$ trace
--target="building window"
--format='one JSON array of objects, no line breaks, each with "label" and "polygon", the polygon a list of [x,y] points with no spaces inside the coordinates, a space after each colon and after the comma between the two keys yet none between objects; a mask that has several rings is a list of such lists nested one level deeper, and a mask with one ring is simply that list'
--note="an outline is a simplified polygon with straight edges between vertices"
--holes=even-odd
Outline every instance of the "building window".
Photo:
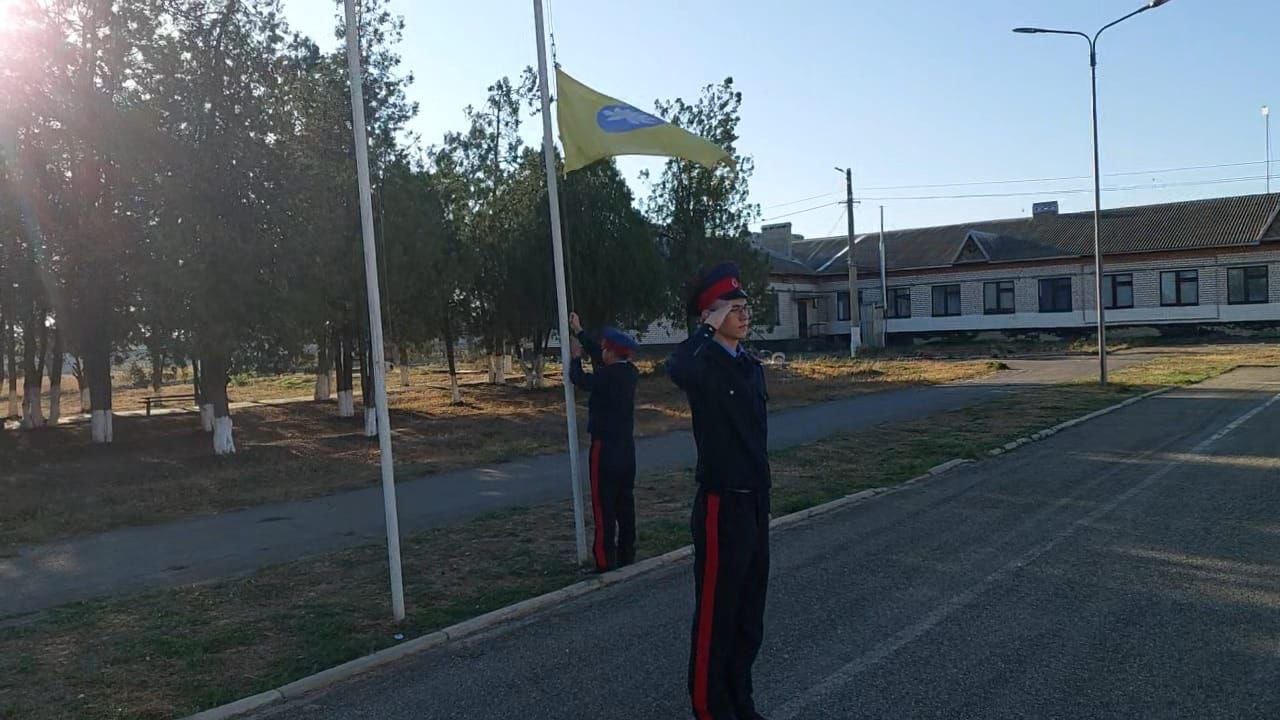
[{"label": "building window", "polygon": [[1009,314],[1015,312],[1015,290],[1013,281],[984,282],[984,314]]},{"label": "building window", "polygon": [[1199,304],[1198,293],[1198,269],[1161,272],[1161,306],[1193,306]]},{"label": "building window", "polygon": [[1102,289],[1104,309],[1130,309],[1134,307],[1133,284],[1133,274],[1116,274],[1114,275],[1105,275]]},{"label": "building window", "polygon": [[1044,313],[1067,312],[1072,311],[1072,283],[1070,278],[1050,278],[1039,280],[1039,312]]},{"label": "building window", "polygon": [[886,318],[902,319],[910,318],[912,313],[911,291],[910,288],[890,288],[888,292],[888,296],[889,305],[886,309]]},{"label": "building window", "polygon": [[934,317],[957,316],[961,314],[961,286],[957,284],[934,286],[932,290],[932,313]]},{"label": "building window", "polygon": [[850,306],[849,301],[850,295],[848,291],[837,291],[837,321],[850,321]]},{"label": "building window", "polygon": [[1268,302],[1269,298],[1268,270],[1267,266],[1254,266],[1252,267],[1228,268],[1228,304],[1255,304]]}]

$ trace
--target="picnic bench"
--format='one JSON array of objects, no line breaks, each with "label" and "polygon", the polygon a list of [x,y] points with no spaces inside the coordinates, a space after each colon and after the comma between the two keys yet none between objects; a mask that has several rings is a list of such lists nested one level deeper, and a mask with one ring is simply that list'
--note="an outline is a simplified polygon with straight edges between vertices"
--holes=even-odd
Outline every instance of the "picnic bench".
[{"label": "picnic bench", "polygon": [[189,401],[193,404],[196,400],[195,394],[185,394],[181,395],[165,395],[149,396],[144,398],[145,410],[146,416],[151,416],[151,411],[153,406],[163,405],[169,402],[178,401]]}]

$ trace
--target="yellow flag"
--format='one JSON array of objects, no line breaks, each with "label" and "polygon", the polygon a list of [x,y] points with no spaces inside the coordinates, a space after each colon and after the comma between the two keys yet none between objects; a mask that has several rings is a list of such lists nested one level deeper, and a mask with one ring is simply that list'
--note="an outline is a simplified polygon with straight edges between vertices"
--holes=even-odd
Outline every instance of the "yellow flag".
[{"label": "yellow flag", "polygon": [[602,158],[625,155],[646,155],[678,157],[712,168],[720,161],[732,162],[730,155],[717,145],[620,100],[600,93],[582,84],[557,68],[558,109],[557,116],[559,131],[565,154],[565,172],[572,172]]}]

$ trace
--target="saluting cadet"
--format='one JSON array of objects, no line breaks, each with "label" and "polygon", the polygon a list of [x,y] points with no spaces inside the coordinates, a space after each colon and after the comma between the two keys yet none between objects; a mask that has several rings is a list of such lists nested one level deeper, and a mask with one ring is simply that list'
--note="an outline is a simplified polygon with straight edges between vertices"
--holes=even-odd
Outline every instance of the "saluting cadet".
[{"label": "saluting cadet", "polygon": [[[602,332],[599,344],[583,330],[578,315],[571,312],[569,324],[577,339],[572,343],[571,382],[590,393],[588,404],[588,430],[591,436],[590,469],[592,508],[595,525],[593,556],[597,573],[634,563],[636,552],[636,528],[634,494],[635,471],[634,404],[639,373],[631,360],[638,346],[635,340],[623,332],[607,327]],[[587,374],[582,365],[583,348],[591,358],[593,372]]]},{"label": "saluting cadet", "polygon": [[770,469],[767,451],[767,391],[762,364],[740,346],[750,330],[750,311],[735,263],[722,263],[700,274],[692,285],[688,314],[701,320],[698,328],[668,359],[668,375],[687,394],[698,456],[696,471],[698,489],[690,522],[694,541],[696,607],[692,631],[688,683],[694,717],[698,720],[763,720],[754,705],[751,670],[763,640],[763,622],[769,571]]}]

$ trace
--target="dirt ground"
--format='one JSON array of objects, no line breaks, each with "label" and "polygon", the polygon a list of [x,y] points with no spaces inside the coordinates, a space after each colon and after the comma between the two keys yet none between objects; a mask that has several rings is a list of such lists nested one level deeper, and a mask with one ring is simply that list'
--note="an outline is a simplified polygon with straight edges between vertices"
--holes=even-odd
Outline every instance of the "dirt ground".
[{"label": "dirt ground", "polygon": [[[151,524],[189,515],[221,512],[266,503],[320,496],[373,483],[378,478],[377,442],[364,437],[362,411],[354,418],[339,418],[334,403],[308,401],[243,407],[234,411],[236,455],[215,458],[210,436],[202,431],[194,412],[149,417],[119,416],[114,419],[114,442],[108,446],[92,445],[83,423],[25,432],[9,430],[0,434],[0,553],[18,544],[37,543],[129,525]],[[527,390],[517,385],[468,385],[463,389],[464,404],[453,407],[444,377],[420,373],[390,395],[394,450],[399,478],[403,478],[561,450],[565,437],[562,388],[554,379],[543,389]],[[768,368],[772,406],[778,408],[915,385],[951,382],[988,375],[997,367],[987,361],[853,361],[845,359],[817,359]],[[688,428],[685,398],[648,363],[637,395],[637,433],[642,436]],[[311,377],[298,375],[257,380],[242,387],[232,398],[310,394]],[[580,398],[579,421],[585,426],[585,398]]]}]

